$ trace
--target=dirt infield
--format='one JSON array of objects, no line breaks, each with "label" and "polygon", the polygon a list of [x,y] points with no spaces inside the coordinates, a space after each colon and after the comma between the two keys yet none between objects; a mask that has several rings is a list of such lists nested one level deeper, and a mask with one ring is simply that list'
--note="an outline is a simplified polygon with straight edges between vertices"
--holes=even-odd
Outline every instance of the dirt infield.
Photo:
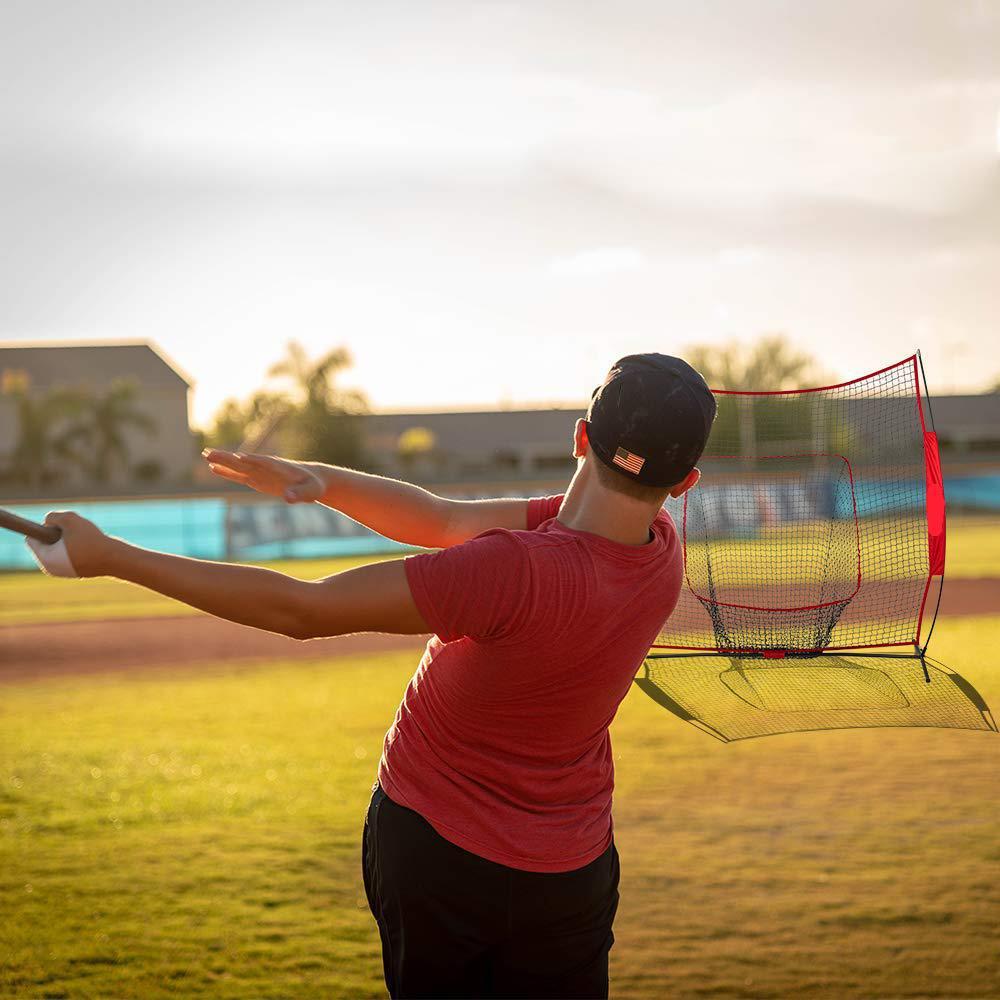
[{"label": "dirt infield", "polygon": [[[251,662],[287,658],[330,658],[375,651],[412,650],[415,657],[426,641],[426,636],[401,636],[365,634],[301,642],[209,617],[191,615],[183,617],[10,626],[0,630],[0,682],[63,674],[166,668],[171,665],[227,661]],[[1000,578],[958,579],[946,583],[941,608],[943,617],[1000,613]]]},{"label": "dirt infield", "polygon": [[339,657],[365,652],[412,649],[416,655],[426,642],[427,636],[363,634],[302,642],[206,616],[171,617],[15,626],[0,629],[0,681],[63,674],[156,669],[182,664],[234,661],[247,662],[297,658]]}]

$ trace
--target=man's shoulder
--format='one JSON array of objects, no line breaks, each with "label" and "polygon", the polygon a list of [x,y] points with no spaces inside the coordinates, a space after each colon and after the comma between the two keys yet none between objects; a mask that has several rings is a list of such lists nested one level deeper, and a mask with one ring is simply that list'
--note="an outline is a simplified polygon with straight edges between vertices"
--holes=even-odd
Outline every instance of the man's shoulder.
[{"label": "man's shoulder", "polygon": [[555,546],[565,546],[570,540],[558,534],[526,529],[498,528],[489,529],[456,547],[467,551],[470,557],[513,562],[530,560],[532,555]]},{"label": "man's shoulder", "polygon": [[666,507],[661,507],[653,522],[654,530],[659,530],[679,537],[679,533],[673,517]]},{"label": "man's shoulder", "polygon": [[543,550],[572,545],[574,540],[562,533],[527,529],[514,529],[494,528],[482,534],[476,538],[491,538],[496,549],[500,552],[516,553],[528,557]]},{"label": "man's shoulder", "polygon": [[662,508],[655,519],[652,526],[653,530],[659,537],[662,543],[662,563],[666,572],[673,577],[682,578],[684,573],[684,548],[682,536],[676,525],[672,516],[666,508]]}]

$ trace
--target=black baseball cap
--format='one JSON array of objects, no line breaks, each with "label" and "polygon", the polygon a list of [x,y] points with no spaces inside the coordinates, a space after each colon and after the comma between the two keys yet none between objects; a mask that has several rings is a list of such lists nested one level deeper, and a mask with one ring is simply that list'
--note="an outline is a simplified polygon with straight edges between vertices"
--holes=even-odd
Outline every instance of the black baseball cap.
[{"label": "black baseball cap", "polygon": [[694,468],[706,445],[717,410],[716,400],[702,376],[683,359],[656,353],[624,356],[612,366],[603,383],[594,390],[587,416],[588,441],[596,457],[612,469],[642,484],[665,488],[680,482]]}]

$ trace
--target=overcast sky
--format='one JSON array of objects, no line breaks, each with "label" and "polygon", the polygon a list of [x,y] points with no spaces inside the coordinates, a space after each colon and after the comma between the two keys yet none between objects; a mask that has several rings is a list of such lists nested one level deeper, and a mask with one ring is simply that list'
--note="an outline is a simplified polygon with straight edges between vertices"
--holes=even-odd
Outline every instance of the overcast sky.
[{"label": "overcast sky", "polygon": [[582,400],[615,357],[638,349],[680,353],[686,344],[784,331],[839,375],[862,374],[923,347],[932,387],[976,389],[1000,374],[1000,0],[886,0],[461,2],[57,2],[0,0],[0,340],[151,337],[196,380],[194,416],[203,423],[225,396],[249,393],[293,336],[314,352],[345,343],[357,359],[349,378],[381,408]]}]

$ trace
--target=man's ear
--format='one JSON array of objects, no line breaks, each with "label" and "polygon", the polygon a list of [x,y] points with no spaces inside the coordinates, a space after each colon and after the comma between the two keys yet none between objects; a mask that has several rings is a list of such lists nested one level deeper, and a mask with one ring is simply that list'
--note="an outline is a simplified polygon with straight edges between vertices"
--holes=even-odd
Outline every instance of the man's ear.
[{"label": "man's ear", "polygon": [[669,490],[669,495],[676,498],[681,496],[699,482],[701,475],[700,470],[696,467],[681,481]]},{"label": "man's ear", "polygon": [[581,458],[585,457],[589,448],[589,443],[587,433],[587,421],[583,418],[579,418],[576,423],[574,433],[574,445],[573,458]]}]

